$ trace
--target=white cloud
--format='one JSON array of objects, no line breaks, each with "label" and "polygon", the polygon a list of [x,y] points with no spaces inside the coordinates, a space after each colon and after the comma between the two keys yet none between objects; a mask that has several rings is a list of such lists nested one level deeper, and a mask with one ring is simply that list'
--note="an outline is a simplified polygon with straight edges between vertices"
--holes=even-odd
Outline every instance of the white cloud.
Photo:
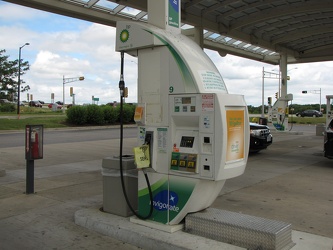
[{"label": "white cloud", "polygon": [[23,27],[8,25],[10,26],[2,26],[0,21],[0,39],[1,49],[5,49],[8,51],[12,50],[16,52],[15,53],[11,53],[11,57],[16,56],[18,55],[18,51],[19,47],[26,43],[31,41],[33,37],[37,35]]},{"label": "white cloud", "polygon": [[0,21],[8,21],[12,22],[21,21],[30,21],[35,18],[39,19],[43,17],[47,17],[48,14],[46,12],[42,12],[31,8],[27,8],[12,4],[2,4],[0,7]]}]

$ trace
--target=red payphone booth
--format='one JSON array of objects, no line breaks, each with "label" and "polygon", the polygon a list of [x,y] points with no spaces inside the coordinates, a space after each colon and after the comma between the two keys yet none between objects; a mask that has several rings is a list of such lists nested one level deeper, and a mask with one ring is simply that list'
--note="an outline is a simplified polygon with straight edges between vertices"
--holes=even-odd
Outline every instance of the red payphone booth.
[{"label": "red payphone booth", "polygon": [[34,193],[34,160],[43,158],[43,125],[26,125],[25,142],[25,147],[26,169],[26,194]]}]

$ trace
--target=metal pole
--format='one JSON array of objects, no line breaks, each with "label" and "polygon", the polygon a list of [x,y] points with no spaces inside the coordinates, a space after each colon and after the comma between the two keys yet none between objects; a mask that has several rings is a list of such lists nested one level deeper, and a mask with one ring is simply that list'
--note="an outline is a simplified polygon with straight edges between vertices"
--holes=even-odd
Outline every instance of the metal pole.
[{"label": "metal pole", "polygon": [[282,97],[281,96],[281,73],[280,64],[279,67],[279,93],[278,98]]},{"label": "metal pole", "polygon": [[264,118],[264,73],[265,75],[264,71],[264,67],[263,66],[262,77],[262,112],[261,117]]},{"label": "metal pole", "polygon": [[63,74],[63,103],[62,108],[64,114],[65,111],[65,78]]},{"label": "metal pole", "polygon": [[[83,81],[84,80],[84,76],[77,77],[71,78],[65,78],[65,76],[63,76],[63,105],[62,109],[64,114],[65,112],[65,84],[71,82],[79,81]],[[75,103],[75,99],[73,99],[74,101]]]},{"label": "metal pole", "polygon": [[27,160],[26,163],[26,194],[30,194],[34,193],[34,160]]},{"label": "metal pole", "polygon": [[[319,112],[321,112],[321,87],[319,90]],[[327,107],[326,108],[327,110]]]},{"label": "metal pole", "polygon": [[29,45],[29,43],[25,43],[23,46],[19,47],[19,54],[18,71],[18,91],[17,108],[17,114],[19,117],[20,113],[20,84],[21,78],[20,80],[21,70],[21,50],[24,46]]},{"label": "metal pole", "polygon": [[19,48],[19,55],[18,70],[19,71],[18,74],[18,92],[17,107],[17,115],[21,114],[20,113],[20,104],[19,106],[20,102],[19,104],[20,100],[20,83],[21,67],[21,50],[23,46]]}]

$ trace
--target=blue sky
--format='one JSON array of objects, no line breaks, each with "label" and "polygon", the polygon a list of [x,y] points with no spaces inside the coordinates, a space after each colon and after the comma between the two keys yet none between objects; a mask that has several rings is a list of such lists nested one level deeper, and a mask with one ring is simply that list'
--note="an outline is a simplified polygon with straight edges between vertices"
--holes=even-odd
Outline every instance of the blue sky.
[{"label": "blue sky", "polygon": [[[76,104],[91,103],[92,96],[100,98],[100,103],[119,101],[119,93],[118,86],[120,70],[120,55],[115,50],[115,28],[24,7],[0,1],[0,49],[5,49],[11,60],[17,59],[19,47],[27,42],[31,44],[22,48],[22,59],[29,61],[31,67],[29,72],[22,76],[23,81],[30,85],[31,89],[28,93],[33,95],[33,100],[51,101],[51,93],[55,93],[55,101],[62,100],[63,77],[68,78],[80,76],[86,76],[84,81],[69,83],[65,85],[66,103],[70,103],[69,88],[74,87]],[[262,70],[264,66],[265,71],[277,72],[279,67],[229,55],[221,58],[216,52],[205,50],[220,71],[230,93],[244,95],[248,105],[259,106],[261,102]],[[288,93],[292,93],[294,97],[293,103],[300,104],[319,103],[319,94],[308,93],[312,90],[322,90],[321,103],[325,103],[325,95],[333,95],[332,75],[333,69],[333,62],[321,62],[304,64],[289,65],[288,70],[291,79],[288,83]],[[137,69],[136,58],[125,55],[125,79],[126,85],[129,89],[129,97],[126,102],[137,102]],[[268,96],[273,97],[278,90],[278,80],[272,79],[265,79],[265,105]],[[22,100],[26,100],[26,92],[20,96]],[[309,90],[307,95],[301,94],[302,90]]]}]

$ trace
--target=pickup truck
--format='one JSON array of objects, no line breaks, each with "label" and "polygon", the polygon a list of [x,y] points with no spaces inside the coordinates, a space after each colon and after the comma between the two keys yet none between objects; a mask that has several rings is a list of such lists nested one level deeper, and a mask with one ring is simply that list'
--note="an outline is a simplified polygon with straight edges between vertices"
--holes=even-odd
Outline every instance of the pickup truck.
[{"label": "pickup truck", "polygon": [[271,135],[269,127],[265,125],[261,125],[256,123],[250,123],[250,145],[249,152],[252,153],[256,153],[260,151],[261,150],[265,149],[270,145],[272,144],[273,140],[273,136]]}]

